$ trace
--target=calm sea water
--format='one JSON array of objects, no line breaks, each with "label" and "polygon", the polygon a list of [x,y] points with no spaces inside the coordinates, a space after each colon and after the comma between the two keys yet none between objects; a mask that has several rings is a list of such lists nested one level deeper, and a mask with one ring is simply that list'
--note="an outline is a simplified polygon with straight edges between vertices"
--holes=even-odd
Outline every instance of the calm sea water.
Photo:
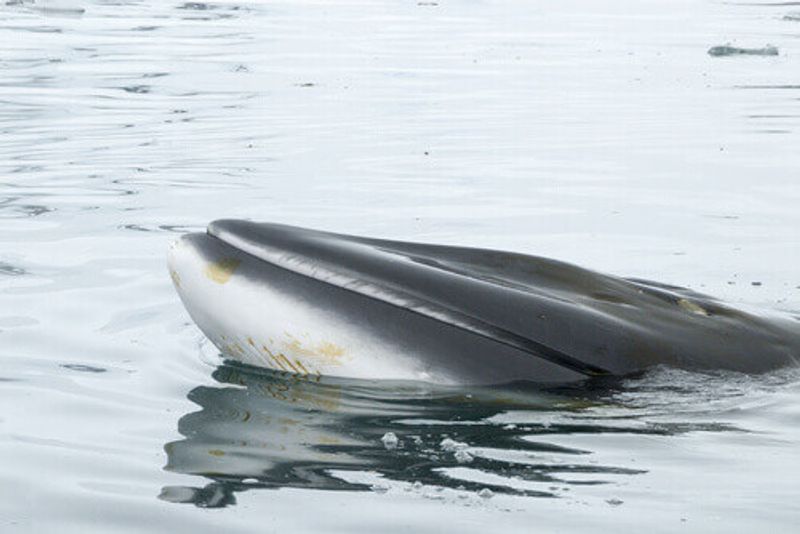
[{"label": "calm sea water", "polygon": [[[7,1],[0,8],[0,531],[4,532],[600,532],[795,532],[800,521],[800,372],[791,369],[763,377],[660,370],[620,382],[542,392],[518,387],[490,390],[323,380],[319,383],[219,364],[219,358],[188,318],[171,287],[164,263],[169,240],[219,217],[252,218],[383,237],[501,248],[550,256],[608,272],[685,285],[742,305],[797,312],[800,303],[800,7],[791,3],[674,0],[599,2],[584,0],[552,2],[459,0],[327,2]],[[778,47],[778,56],[708,55],[709,48],[729,44],[744,48]]]}]

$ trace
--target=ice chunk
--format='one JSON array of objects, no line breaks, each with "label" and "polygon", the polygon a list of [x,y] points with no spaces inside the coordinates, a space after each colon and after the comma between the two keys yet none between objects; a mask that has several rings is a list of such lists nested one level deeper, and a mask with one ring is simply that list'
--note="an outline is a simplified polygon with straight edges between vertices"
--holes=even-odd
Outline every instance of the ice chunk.
[{"label": "ice chunk", "polygon": [[399,440],[395,433],[391,432],[386,432],[381,439],[384,446],[387,450],[393,450],[397,448],[399,443]]},{"label": "ice chunk", "polygon": [[473,456],[465,450],[460,449],[455,452],[454,457],[458,463],[469,463],[473,461]]},{"label": "ice chunk", "polygon": [[440,448],[447,452],[452,452],[464,449],[468,447],[468,444],[461,442],[456,441],[450,438],[444,438],[440,443]]}]

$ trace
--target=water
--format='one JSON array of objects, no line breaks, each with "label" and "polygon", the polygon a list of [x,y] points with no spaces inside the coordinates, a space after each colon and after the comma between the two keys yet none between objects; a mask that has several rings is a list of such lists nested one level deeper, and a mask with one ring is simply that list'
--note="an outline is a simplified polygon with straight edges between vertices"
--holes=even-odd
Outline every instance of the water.
[{"label": "water", "polygon": [[[799,520],[800,377],[793,369],[763,377],[685,373],[663,368],[622,382],[543,392],[520,386],[499,390],[450,390],[415,384],[316,382],[225,366],[190,321],[170,286],[163,259],[170,239],[220,217],[246,217],[384,237],[501,248],[555,257],[599,270],[688,286],[744,306],[800,311],[800,151],[800,27],[795,6],[764,2],[732,3],[698,1],[544,2],[200,2],[23,0],[0,6],[0,288],[0,532],[264,532],[483,532],[500,526],[506,531],[792,532]],[[709,56],[709,48],[728,45],[744,49],[778,48],[778,56]],[[381,439],[389,431],[398,438],[397,448],[388,450]]]}]

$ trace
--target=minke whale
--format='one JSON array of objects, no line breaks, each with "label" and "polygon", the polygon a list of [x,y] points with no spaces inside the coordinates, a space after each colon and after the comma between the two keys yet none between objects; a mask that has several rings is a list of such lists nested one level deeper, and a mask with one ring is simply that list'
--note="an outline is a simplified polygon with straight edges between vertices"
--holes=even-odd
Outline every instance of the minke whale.
[{"label": "minke whale", "polygon": [[172,280],[190,316],[226,359],[316,379],[324,375],[365,379],[412,380],[446,384],[492,385],[519,381],[553,384],[638,373],[658,364],[688,369],[761,373],[798,362],[800,355],[800,320],[786,313],[745,311],[685,288],[603,274],[555,260],[511,252],[383,240],[330,233],[278,224],[219,219],[209,225],[206,233],[187,233],[170,246],[168,263]]}]

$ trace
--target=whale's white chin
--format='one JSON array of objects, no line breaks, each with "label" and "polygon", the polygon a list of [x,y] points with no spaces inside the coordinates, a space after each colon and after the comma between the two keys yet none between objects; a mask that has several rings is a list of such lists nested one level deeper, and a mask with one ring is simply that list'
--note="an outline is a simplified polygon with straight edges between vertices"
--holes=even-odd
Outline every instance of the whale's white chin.
[{"label": "whale's white chin", "polygon": [[191,317],[209,339],[227,359],[315,379],[322,375],[369,379],[417,380],[447,383],[453,382],[444,375],[431,375],[417,359],[404,352],[404,348],[387,344],[387,340],[373,336],[353,319],[325,306],[323,302],[312,303],[304,299],[290,273],[274,267],[205,234],[190,234],[179,239],[171,245],[168,257],[168,266],[175,287]]}]

